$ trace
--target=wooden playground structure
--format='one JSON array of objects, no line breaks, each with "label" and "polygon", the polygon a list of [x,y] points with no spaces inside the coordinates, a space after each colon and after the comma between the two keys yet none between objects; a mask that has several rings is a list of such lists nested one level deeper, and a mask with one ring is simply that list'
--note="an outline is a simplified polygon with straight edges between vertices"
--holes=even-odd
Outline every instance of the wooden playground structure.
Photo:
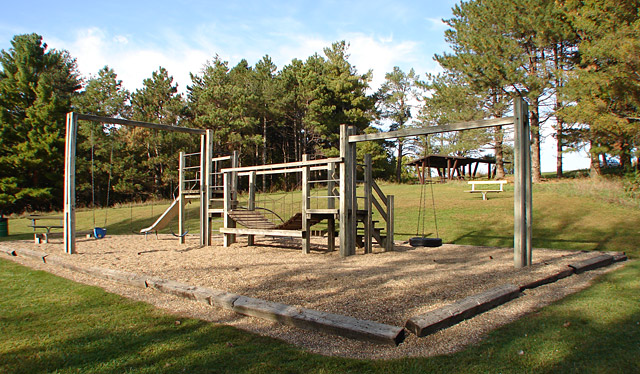
[{"label": "wooden playground structure", "polygon": [[[371,134],[357,134],[354,126],[340,125],[340,157],[310,161],[305,155],[301,161],[279,164],[239,167],[237,154],[219,157],[213,156],[213,131],[164,125],[72,113],[67,114],[64,199],[64,244],[66,253],[73,254],[76,250],[75,213],[76,209],[75,186],[75,161],[78,120],[84,120],[200,135],[201,139],[200,153],[180,154],[179,195],[166,213],[166,217],[178,215],[180,233],[184,233],[185,215],[185,201],[197,198],[200,202],[200,245],[211,246],[212,218],[222,217],[224,224],[220,230],[224,237],[224,245],[228,246],[235,242],[238,235],[247,235],[249,245],[253,244],[255,235],[296,237],[302,239],[303,253],[309,253],[312,227],[322,221],[327,220],[326,232],[329,250],[334,249],[337,219],[340,256],[345,257],[356,254],[356,246],[364,247],[364,253],[371,253],[374,240],[386,251],[393,251],[394,225],[394,197],[385,195],[371,176],[371,158],[366,156],[363,166],[356,163],[356,146],[358,142],[414,136],[497,126],[515,125],[514,164],[514,266],[518,268],[531,265],[531,181],[530,136],[527,103],[518,98],[514,102],[514,116],[446,125]],[[300,212],[278,224],[266,219],[256,204],[256,176],[282,173],[301,173],[301,197]],[[246,206],[239,205],[239,178],[248,178],[248,200]],[[186,158],[199,158],[199,165],[187,167]],[[311,203],[311,199],[321,199],[326,202],[320,207]],[[383,226],[378,228],[373,213],[382,220]],[[362,183],[362,194],[358,195],[358,183]],[[358,179],[358,166],[362,171],[362,178]],[[161,216],[157,221],[156,230],[162,222]],[[311,191],[321,191],[325,193],[312,195]]]}]

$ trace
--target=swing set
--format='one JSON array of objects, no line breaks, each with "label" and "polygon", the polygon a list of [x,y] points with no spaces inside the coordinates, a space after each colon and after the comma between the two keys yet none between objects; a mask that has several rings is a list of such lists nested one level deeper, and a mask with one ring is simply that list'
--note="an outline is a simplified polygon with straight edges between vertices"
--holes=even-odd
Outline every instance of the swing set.
[{"label": "swing set", "polygon": [[[358,142],[389,139],[497,126],[514,125],[515,140],[514,149],[514,267],[519,268],[531,265],[531,172],[529,123],[527,102],[517,97],[514,101],[514,116],[411,129],[369,134],[357,134],[354,126],[340,125],[340,157],[323,160],[304,160],[292,163],[239,168],[237,158],[228,157],[224,160],[231,166],[216,166],[213,154],[213,131],[155,124],[72,113],[67,114],[65,166],[64,227],[65,251],[70,254],[75,252],[75,162],[77,123],[78,119],[201,135],[199,200],[200,204],[200,241],[203,246],[211,246],[212,218],[223,216],[224,224],[220,231],[224,236],[224,244],[229,245],[236,241],[236,235],[248,235],[251,244],[255,235],[283,235],[303,238],[303,252],[308,253],[310,247],[311,227],[317,219],[328,220],[329,247],[333,248],[330,240],[335,233],[335,220],[339,222],[340,255],[344,257],[354,255],[356,246],[363,246],[366,254],[370,252],[372,240],[376,240],[387,250],[393,250],[394,221],[393,196],[385,196],[371,177],[370,156],[363,181],[357,179],[356,146]],[[277,226],[266,228],[235,227],[241,221],[238,206],[238,175],[249,177],[249,190],[255,194],[256,175],[289,172],[302,172],[302,198],[300,218],[295,220],[295,230],[283,230]],[[321,209],[313,209],[310,204],[311,185],[315,183],[309,176],[312,170],[318,168],[333,169],[338,175],[328,173],[324,183],[327,188],[326,198],[331,205]],[[179,238],[184,241],[184,207],[187,194],[181,193],[176,204],[180,219]],[[386,234],[384,238],[372,217],[375,209],[385,222]],[[416,244],[422,244],[439,238],[425,238],[423,228],[422,237],[415,237]],[[255,216],[257,211],[255,201],[244,210]],[[357,184],[363,182],[364,196],[357,196]],[[424,226],[424,204],[419,215]],[[426,192],[422,191],[422,202],[426,202]]]}]

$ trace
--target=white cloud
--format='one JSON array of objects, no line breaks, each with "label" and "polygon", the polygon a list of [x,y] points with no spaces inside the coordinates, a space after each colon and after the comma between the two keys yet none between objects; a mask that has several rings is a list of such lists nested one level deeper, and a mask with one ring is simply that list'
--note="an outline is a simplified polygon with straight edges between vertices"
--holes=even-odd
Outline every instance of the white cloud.
[{"label": "white cloud", "polygon": [[161,66],[166,68],[178,86],[179,92],[185,92],[190,81],[189,72],[198,72],[206,61],[210,57],[204,49],[194,48],[180,42],[166,43],[172,47],[163,49],[153,45],[138,42],[122,35],[110,36],[105,30],[98,28],[90,28],[79,31],[73,40],[69,41],[54,40],[51,44],[69,51],[77,60],[79,71],[85,76],[94,75],[102,68],[107,65],[116,72],[126,88],[132,91],[143,86],[142,82]]}]

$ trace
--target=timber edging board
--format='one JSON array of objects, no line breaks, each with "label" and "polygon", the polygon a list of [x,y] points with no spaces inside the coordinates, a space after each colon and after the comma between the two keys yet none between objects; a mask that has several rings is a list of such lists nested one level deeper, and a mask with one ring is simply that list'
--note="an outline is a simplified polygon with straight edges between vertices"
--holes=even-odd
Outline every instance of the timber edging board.
[{"label": "timber edging board", "polygon": [[40,260],[47,264],[51,264],[98,278],[110,280],[141,288],[152,288],[162,292],[193,300],[248,316],[264,319],[300,328],[322,332],[354,339],[396,346],[404,340],[405,336],[404,328],[346,316],[292,306],[244,296],[228,292],[190,285],[170,280],[140,275],[123,271],[97,267],[85,268],[74,264],[59,256],[49,255],[43,252],[25,249],[15,250],[10,250],[3,247],[3,251],[12,256],[20,255]]},{"label": "timber edging board", "polygon": [[419,337],[423,337],[442,329],[447,328],[458,323],[506,302],[519,296],[521,287],[509,284],[505,284],[481,293],[467,297],[461,300],[421,315],[412,317],[405,323],[405,328]]},{"label": "timber edging board", "polygon": [[614,257],[607,254],[602,255],[590,258],[574,263],[569,264],[568,266],[574,269],[575,273],[579,274],[586,271],[610,265],[614,262]]},{"label": "timber edging board", "polygon": [[249,297],[241,296],[233,304],[233,310],[237,313],[269,320],[283,324],[361,340],[396,346],[404,340],[405,334],[403,327],[392,326],[372,321],[356,319],[352,317],[291,306]]}]

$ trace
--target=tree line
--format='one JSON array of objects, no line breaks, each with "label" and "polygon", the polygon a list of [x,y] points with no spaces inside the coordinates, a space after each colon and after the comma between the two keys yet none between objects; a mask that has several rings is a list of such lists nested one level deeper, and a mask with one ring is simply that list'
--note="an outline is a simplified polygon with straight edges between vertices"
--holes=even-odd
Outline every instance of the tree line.
[{"label": "tree line", "polygon": [[[349,61],[347,42],[336,42],[304,60],[295,59],[279,69],[267,54],[253,66],[244,59],[234,66],[217,56],[205,63],[199,72],[191,74],[191,83],[181,95],[169,72],[161,66],[134,93],[126,90],[114,70],[106,66],[95,75],[83,79],[77,69],[75,60],[68,52],[49,49],[39,34],[16,35],[9,50],[0,52],[0,209],[4,212],[59,208],[62,202],[65,114],[69,111],[172,125],[213,129],[217,154],[239,151],[243,166],[300,160],[303,153],[316,157],[337,156],[339,127],[342,123],[355,126],[362,132],[448,124],[453,122],[510,115],[511,103],[515,96],[525,97],[530,106],[534,179],[540,180],[540,149],[541,129],[553,127],[558,145],[557,174],[562,175],[562,153],[588,147],[593,175],[613,156],[624,166],[629,166],[637,155],[640,84],[638,66],[640,59],[638,1],[517,0],[507,3],[496,0],[469,0],[454,6],[445,37],[452,51],[434,57],[442,68],[442,73],[421,78],[412,69],[406,73],[397,67],[385,75],[385,82],[375,92],[370,86],[372,71],[359,73]],[[198,136],[83,122],[79,126],[77,158],[77,191],[79,203],[89,205],[121,202],[173,196],[177,185],[177,160],[180,149],[191,153],[200,149]],[[373,153],[375,178],[402,181],[407,175],[404,163],[407,157],[431,153],[478,155],[481,149],[490,148],[501,176],[511,150],[503,128],[443,134],[426,138],[359,144],[358,154]],[[276,187],[264,178],[262,187]]]}]

